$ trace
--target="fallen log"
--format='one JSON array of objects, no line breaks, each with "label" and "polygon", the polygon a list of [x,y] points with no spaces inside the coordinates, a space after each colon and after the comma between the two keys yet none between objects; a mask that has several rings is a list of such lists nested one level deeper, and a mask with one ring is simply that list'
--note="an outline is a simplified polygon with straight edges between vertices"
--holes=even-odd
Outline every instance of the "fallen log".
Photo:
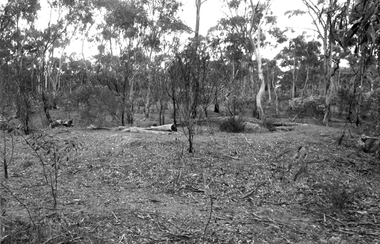
[{"label": "fallen log", "polygon": [[127,132],[140,133],[144,133],[161,134],[169,134],[173,131],[158,131],[150,130],[150,128],[133,127],[128,127],[130,128],[126,128],[121,131],[123,132]]},{"label": "fallen log", "polygon": [[55,120],[50,123],[50,127],[53,128],[59,127],[61,126],[68,127],[72,127],[73,125],[73,120],[71,119],[67,120],[63,120],[57,119],[59,120]]},{"label": "fallen log", "polygon": [[141,127],[119,127],[119,131],[120,130],[124,132],[141,132],[145,133],[162,134],[166,134],[177,131],[177,129],[175,125],[173,124],[168,124],[166,125],[156,126],[152,126],[147,128]]},{"label": "fallen log", "polygon": [[296,128],[293,126],[276,126],[275,129],[277,131],[292,131]]},{"label": "fallen log", "polygon": [[103,127],[98,127],[91,124],[91,125],[87,127],[87,129],[94,130],[111,130],[109,128]]},{"label": "fallen log", "polygon": [[168,125],[152,126],[148,128],[146,128],[146,130],[161,131],[177,131],[177,129],[175,125],[173,124],[166,124]]},{"label": "fallen log", "polygon": [[373,153],[377,155],[380,155],[380,138],[378,137],[373,137],[362,135],[360,138],[360,145],[363,151],[367,153]]}]

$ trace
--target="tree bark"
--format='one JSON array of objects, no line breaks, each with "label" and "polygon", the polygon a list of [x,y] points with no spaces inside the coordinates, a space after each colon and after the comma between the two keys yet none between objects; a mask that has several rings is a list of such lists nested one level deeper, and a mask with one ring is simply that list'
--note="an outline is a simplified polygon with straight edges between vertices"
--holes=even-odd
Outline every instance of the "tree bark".
[{"label": "tree bark", "polygon": [[[261,19],[257,26],[257,30],[256,42],[254,39],[253,35],[253,31],[255,12],[255,7],[252,0],[249,2],[251,3],[252,15],[251,23],[250,36],[249,35],[250,40],[257,63],[258,73],[260,83],[260,87],[258,92],[256,96],[256,107],[259,117],[259,119],[264,120],[265,120],[265,116],[264,111],[262,107],[262,97],[265,91],[265,81],[262,68],[262,63],[260,51],[261,39],[261,23],[262,25]],[[252,82],[254,86],[254,79],[252,74]],[[266,17],[264,16],[261,18],[263,19]]]},{"label": "tree bark", "polygon": [[301,96],[303,97],[306,89],[307,88],[307,84],[309,79],[309,72],[310,68],[308,65],[306,68],[306,77],[303,89],[302,90]]},{"label": "tree bark", "polygon": [[265,120],[265,116],[264,111],[262,107],[262,97],[265,91],[265,82],[262,69],[261,66],[261,57],[259,53],[257,51],[259,50],[256,50],[256,56],[258,68],[258,73],[259,79],[261,84],[258,92],[256,96],[256,104],[259,117],[260,120]]},{"label": "tree bark", "polygon": [[134,100],[134,76],[130,78],[129,83],[129,94],[128,101],[127,118],[127,123],[131,125],[134,123],[134,117],[133,119],[134,110],[133,106]]},{"label": "tree bark", "polygon": [[150,104],[151,88],[151,81],[148,81],[148,84],[146,98],[145,102],[144,111],[145,117],[146,119],[149,118],[150,114]]},{"label": "tree bark", "polygon": [[292,73],[292,93],[291,91],[292,98],[292,102],[295,98],[295,94],[296,90],[295,86],[296,78],[296,44],[294,41],[294,65]]}]

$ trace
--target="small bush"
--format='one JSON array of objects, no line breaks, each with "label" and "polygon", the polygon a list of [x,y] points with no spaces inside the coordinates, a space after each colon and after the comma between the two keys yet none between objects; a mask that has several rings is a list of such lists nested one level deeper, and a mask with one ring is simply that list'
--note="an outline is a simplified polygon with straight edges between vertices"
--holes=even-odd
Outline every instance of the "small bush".
[{"label": "small bush", "polygon": [[359,193],[363,191],[360,187],[351,187],[347,184],[343,184],[337,181],[334,181],[329,184],[324,185],[324,190],[327,198],[333,208],[340,210],[342,210],[349,206],[348,205],[352,203],[355,198]]},{"label": "small bush", "polygon": [[229,132],[236,133],[243,132],[245,129],[245,122],[243,118],[234,116],[224,121],[220,124],[220,130],[225,132]]},{"label": "small bush", "polygon": [[296,112],[299,118],[309,117],[313,117],[322,119],[324,115],[324,109],[325,97],[319,96],[321,97],[316,97],[310,96],[312,97],[302,98],[296,98],[293,100],[289,101],[289,108],[290,112]]}]

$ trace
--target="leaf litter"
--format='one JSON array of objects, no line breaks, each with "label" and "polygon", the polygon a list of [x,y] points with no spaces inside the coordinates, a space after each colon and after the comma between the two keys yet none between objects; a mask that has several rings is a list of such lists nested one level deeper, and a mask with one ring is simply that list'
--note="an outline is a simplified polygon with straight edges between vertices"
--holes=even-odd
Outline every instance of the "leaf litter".
[{"label": "leaf litter", "polygon": [[[58,193],[58,211],[49,209],[51,200],[42,182],[40,169],[30,150],[19,139],[16,148],[19,153],[10,168],[13,175],[6,183],[9,188],[29,209],[37,225],[50,229],[40,234],[44,243],[295,243],[377,243],[380,238],[379,183],[380,164],[378,159],[362,151],[348,139],[338,146],[337,140],[342,133],[340,129],[306,125],[287,132],[231,134],[222,132],[212,133],[203,132],[195,137],[195,153],[188,155],[186,137],[181,133],[166,135],[104,131],[67,130],[55,136],[64,139],[75,138],[83,143],[82,148],[60,169]],[[2,216],[9,221],[5,232],[14,239],[31,238],[33,226],[27,225],[29,219],[23,206],[7,193],[6,213]]]}]

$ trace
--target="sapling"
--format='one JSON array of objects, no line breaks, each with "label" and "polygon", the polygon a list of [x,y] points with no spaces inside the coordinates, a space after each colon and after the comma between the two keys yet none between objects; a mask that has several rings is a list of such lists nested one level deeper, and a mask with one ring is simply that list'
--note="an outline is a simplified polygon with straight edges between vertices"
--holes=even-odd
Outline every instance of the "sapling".
[{"label": "sapling", "polygon": [[49,186],[51,196],[53,200],[53,209],[56,211],[58,202],[59,173],[64,161],[68,162],[72,152],[76,152],[80,148],[82,144],[75,139],[67,139],[63,140],[57,139],[57,136],[51,136],[43,133],[33,135],[27,138],[24,137],[26,143],[32,150],[37,159],[42,167],[42,171],[43,177],[47,186]]}]

